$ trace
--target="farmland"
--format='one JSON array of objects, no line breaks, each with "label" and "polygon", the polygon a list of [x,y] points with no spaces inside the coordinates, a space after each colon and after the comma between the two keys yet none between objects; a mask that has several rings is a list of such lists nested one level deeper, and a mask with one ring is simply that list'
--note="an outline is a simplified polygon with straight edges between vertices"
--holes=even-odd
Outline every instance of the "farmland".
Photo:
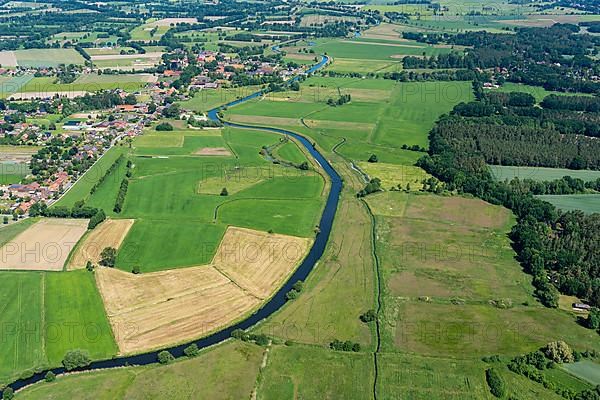
[{"label": "farmland", "polygon": [[516,177],[520,179],[530,179],[538,181],[550,181],[559,179],[565,176],[569,176],[587,181],[591,181],[600,178],[600,171],[563,169],[559,168],[529,167],[519,166],[521,167],[509,166],[490,165],[489,168],[494,178],[499,181],[509,180],[509,181]]},{"label": "farmland", "polygon": [[147,82],[151,81],[154,77],[150,75],[139,74],[135,75],[131,74],[115,75],[94,75],[90,74],[80,76],[76,81],[70,84],[56,84],[54,78],[46,77],[34,78],[19,88],[18,93],[25,93],[31,92],[43,94],[50,92],[78,92],[82,91],[89,92],[95,92],[101,90],[122,89],[126,91],[132,92],[144,87]]},{"label": "farmland", "polygon": [[[303,258],[310,244],[310,240],[229,227],[210,265],[144,274],[137,276],[110,269],[101,269],[98,273],[98,282],[121,353],[136,352],[192,339],[229,324],[252,310],[263,300],[270,297]],[[155,291],[146,288],[161,288]]]},{"label": "farmland", "polygon": [[82,56],[73,49],[29,49],[27,50],[19,50],[8,52],[0,52],[0,59],[5,61],[0,64],[7,66],[38,67],[55,67],[61,64],[83,64],[84,60]]},{"label": "farmland", "polygon": [[582,194],[578,195],[543,195],[537,197],[543,200],[549,202],[558,208],[566,211],[577,210],[581,210],[587,213],[600,213],[600,194]]},{"label": "farmland", "polygon": [[[544,309],[533,300],[529,276],[525,275],[514,259],[506,234],[514,220],[506,209],[489,205],[479,200],[393,193],[374,195],[368,202],[378,199],[373,211],[376,216],[378,239],[377,247],[384,279],[386,329],[382,345],[390,351],[412,351],[423,355],[455,357],[468,351],[468,357],[489,354],[512,354],[538,347],[557,336],[577,347],[591,346],[593,342],[588,331],[569,322],[573,317],[561,311]],[[403,208],[390,211],[385,202],[391,206],[403,201]],[[535,332],[522,328],[530,325],[536,326]],[[559,334],[553,327],[560,324],[563,328]],[[493,326],[493,340],[489,336]]]},{"label": "farmland", "polygon": [[4,339],[0,345],[0,352],[4,361],[0,367],[0,382],[5,382],[16,373],[41,366],[55,366],[59,364],[66,351],[77,348],[87,349],[94,358],[104,358],[115,354],[116,350],[112,333],[107,321],[102,303],[94,283],[94,277],[86,271],[68,273],[16,272],[0,272],[0,292],[4,306],[0,319],[3,327],[14,326],[15,329],[3,330]]}]

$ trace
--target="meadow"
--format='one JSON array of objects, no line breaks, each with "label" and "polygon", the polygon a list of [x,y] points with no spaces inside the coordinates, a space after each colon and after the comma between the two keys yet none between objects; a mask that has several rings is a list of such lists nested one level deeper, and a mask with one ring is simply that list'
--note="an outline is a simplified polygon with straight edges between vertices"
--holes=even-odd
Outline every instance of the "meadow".
[{"label": "meadow", "polygon": [[0,344],[0,352],[3,362],[0,366],[0,382],[8,381],[20,373],[37,367],[58,366],[67,351],[74,349],[86,349],[93,358],[106,358],[116,354],[116,347],[101,299],[95,286],[93,275],[86,270],[67,273],[12,272],[0,272],[0,290],[3,308],[0,318],[3,328],[3,340]]},{"label": "meadow", "polygon": [[[512,214],[502,207],[490,205],[480,200],[457,197],[443,197],[390,192],[367,197],[376,217],[377,251],[381,261],[383,280],[385,330],[382,345],[389,352],[405,351],[436,357],[476,358],[488,354],[509,355],[533,350],[552,340],[562,339],[578,349],[594,348],[599,343],[591,337],[593,333],[573,323],[574,316],[568,312],[544,308],[534,298],[529,276],[525,274],[515,260],[507,234],[514,222]],[[555,326],[561,326],[561,331],[556,333]]]},{"label": "meadow", "polygon": [[[128,272],[135,266],[140,266],[144,272],[201,265],[209,262],[229,225],[304,237],[312,237],[323,205],[324,179],[313,172],[275,165],[265,160],[259,153],[262,147],[279,143],[280,136],[258,131],[245,131],[228,128],[221,130],[195,130],[182,128],[167,134],[155,132],[151,129],[134,141],[131,155],[127,158],[133,163],[132,174],[122,212],[117,214],[112,211],[120,183],[125,174],[125,163],[111,173],[102,183],[93,195],[89,194],[91,188],[116,159],[127,150],[120,147],[111,150],[88,172],[89,176],[76,184],[57,205],[69,205],[83,198],[88,205],[102,208],[113,217],[135,219],[135,223],[127,235],[118,253],[117,266]],[[299,161],[304,154],[290,141],[286,156]],[[202,149],[227,149],[228,156],[203,156]],[[259,179],[250,178],[250,182],[240,173],[260,173]],[[223,188],[232,189],[228,196],[219,196]]]},{"label": "meadow", "polygon": [[552,204],[559,209],[566,211],[577,210],[581,210],[587,213],[600,213],[600,194],[580,194],[576,195],[548,195],[536,196],[539,198]]},{"label": "meadow", "polygon": [[17,61],[18,66],[29,67],[55,67],[61,64],[72,64],[83,65],[85,60],[83,58],[76,50],[72,49],[30,49],[26,50],[18,50],[14,51]]},{"label": "meadow", "polygon": [[550,181],[560,179],[565,176],[569,176],[587,181],[591,181],[600,178],[600,171],[586,170],[578,170],[555,168],[536,167],[516,166],[509,166],[489,165],[489,168],[492,175],[497,181],[511,180],[516,177],[520,179],[530,179],[538,181]]},{"label": "meadow", "polygon": [[528,93],[535,97],[537,103],[541,102],[546,96],[553,94],[553,95],[576,96],[587,95],[583,93],[567,93],[563,92],[549,91],[540,86],[534,86],[523,84],[518,83],[506,82],[496,90],[503,92],[523,92]]},{"label": "meadow", "polygon": [[103,75],[89,74],[78,77],[73,83],[65,84],[55,83],[56,79],[52,77],[42,77],[34,78],[19,88],[18,93],[37,92],[37,93],[58,92],[66,92],[83,91],[94,92],[104,90],[122,89],[126,91],[132,92],[136,91],[145,86],[150,77],[146,75],[135,75],[131,74],[113,75]]}]

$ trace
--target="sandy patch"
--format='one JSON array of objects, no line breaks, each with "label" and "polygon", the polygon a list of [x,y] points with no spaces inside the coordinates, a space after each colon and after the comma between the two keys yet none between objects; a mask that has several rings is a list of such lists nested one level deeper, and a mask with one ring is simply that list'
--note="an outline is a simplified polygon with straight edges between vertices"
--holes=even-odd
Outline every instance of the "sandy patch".
[{"label": "sandy patch", "polygon": [[272,125],[289,126],[303,126],[300,120],[295,118],[273,117],[263,116],[241,115],[234,115],[229,116],[229,121],[236,122],[253,124],[257,125],[262,124]]},{"label": "sandy patch", "polygon": [[269,297],[273,292],[273,288],[281,286],[294,269],[304,257],[312,241],[307,238],[302,238],[284,235],[272,234],[241,228],[229,227],[213,261],[216,268],[253,295],[262,299]]},{"label": "sandy patch", "polygon": [[231,152],[226,148],[221,147],[218,147],[214,148],[203,148],[198,150],[193,153],[193,155],[208,156],[230,156]]},{"label": "sandy patch", "polygon": [[121,54],[116,55],[112,54],[108,54],[92,55],[91,57],[92,61],[109,60],[113,60],[136,59],[158,59],[162,56],[163,52],[148,52],[144,54],[125,54],[121,55]]},{"label": "sandy patch", "polygon": [[58,271],[62,270],[68,256],[87,229],[88,220],[80,219],[44,219],[30,227],[0,249],[0,270],[47,270]]},{"label": "sandy patch", "polygon": [[239,228],[230,227],[225,234],[211,265],[137,275],[110,268],[98,268],[96,274],[98,286],[121,353],[133,353],[166,346],[200,337],[232,323],[259,306],[262,300],[272,295],[301,261],[311,243],[310,239],[279,235]]},{"label": "sandy patch", "polygon": [[43,99],[47,99],[57,97],[73,99],[74,98],[84,96],[90,92],[84,91],[39,91],[37,92],[14,93],[9,96],[9,99],[14,100],[20,100]]},{"label": "sandy patch", "polygon": [[69,270],[84,268],[88,260],[96,265],[100,262],[100,254],[104,248],[109,247],[119,249],[128,232],[136,221],[132,219],[108,219],[89,233],[83,241],[76,249],[67,266]]},{"label": "sandy patch", "polygon": [[0,54],[0,65],[3,67],[14,67],[18,66],[18,64],[16,56],[14,52],[15,51],[1,51]]},{"label": "sandy patch", "polygon": [[157,20],[157,21],[146,24],[147,26],[156,27],[160,27],[171,26],[171,24],[185,23],[190,24],[194,24],[198,23],[198,22],[197,18],[165,18],[163,19]]}]

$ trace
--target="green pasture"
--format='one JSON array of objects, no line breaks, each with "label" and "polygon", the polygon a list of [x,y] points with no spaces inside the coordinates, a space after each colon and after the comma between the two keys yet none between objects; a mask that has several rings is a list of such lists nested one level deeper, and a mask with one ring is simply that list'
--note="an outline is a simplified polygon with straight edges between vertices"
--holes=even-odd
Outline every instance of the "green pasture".
[{"label": "green pasture", "polygon": [[489,165],[489,168],[492,175],[497,181],[511,180],[516,177],[522,180],[525,179],[529,179],[537,181],[550,181],[560,179],[565,176],[581,179],[585,181],[591,181],[600,178],[600,171],[588,170],[578,170],[555,168],[538,167],[516,166],[509,166]]},{"label": "green pasture", "polygon": [[275,155],[280,159],[297,164],[307,161],[306,155],[301,151],[296,143],[290,141],[276,148]]},{"label": "green pasture", "polygon": [[528,93],[535,97],[537,103],[541,102],[546,96],[553,94],[553,95],[576,96],[581,96],[587,94],[579,93],[570,93],[553,91],[549,91],[540,86],[535,86],[523,84],[518,83],[506,82],[497,91],[506,92],[521,92]]},{"label": "green pasture", "polygon": [[580,210],[586,213],[600,213],[600,194],[577,194],[573,195],[542,195],[537,197],[552,204],[557,208],[565,211]]},{"label": "green pasture", "polygon": [[66,352],[73,349],[83,349],[89,351],[93,358],[106,358],[116,354],[117,350],[101,299],[96,288],[93,276],[85,270],[66,273],[14,272],[0,272],[0,297],[4,306],[0,318],[3,327],[3,339],[0,343],[0,354],[3,361],[0,366],[0,382],[7,382],[14,378],[16,373],[42,366],[58,366]]},{"label": "green pasture", "polygon": [[72,64],[83,65],[85,60],[76,50],[70,48],[68,49],[36,49],[18,50],[14,51],[19,66],[28,67],[55,67],[61,64]]},{"label": "green pasture", "polygon": [[122,89],[128,91],[134,91],[138,90],[146,85],[143,76],[129,75],[99,75],[81,75],[75,82],[68,84],[55,83],[56,79],[53,77],[42,77],[34,78],[18,89],[18,93],[37,92],[43,93],[48,92],[60,92],[83,91],[94,92],[102,90]]},{"label": "green pasture", "polygon": [[214,90],[203,90],[196,92],[194,96],[190,99],[179,103],[183,108],[189,110],[201,113],[208,111],[214,108],[252,94],[260,90],[261,86],[244,86],[246,87],[232,88],[221,88]]},{"label": "green pasture", "polygon": [[600,385],[600,364],[589,360],[585,360],[574,363],[565,364],[561,365],[562,368],[578,378],[586,381],[593,385]]}]

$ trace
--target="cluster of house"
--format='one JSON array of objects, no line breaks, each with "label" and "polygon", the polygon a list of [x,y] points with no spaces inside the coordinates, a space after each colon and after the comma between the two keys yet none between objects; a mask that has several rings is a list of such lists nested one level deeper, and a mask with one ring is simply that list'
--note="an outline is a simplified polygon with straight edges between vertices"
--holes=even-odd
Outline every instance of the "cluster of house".
[{"label": "cluster of house", "polygon": [[72,184],[72,180],[68,173],[64,171],[60,171],[51,178],[41,183],[35,182],[27,184],[13,184],[4,186],[0,186],[0,199],[4,200],[4,203],[8,202],[10,205],[6,211],[23,215],[27,213],[33,204],[42,201],[48,204],[52,204],[57,198],[60,193],[69,188]]}]

